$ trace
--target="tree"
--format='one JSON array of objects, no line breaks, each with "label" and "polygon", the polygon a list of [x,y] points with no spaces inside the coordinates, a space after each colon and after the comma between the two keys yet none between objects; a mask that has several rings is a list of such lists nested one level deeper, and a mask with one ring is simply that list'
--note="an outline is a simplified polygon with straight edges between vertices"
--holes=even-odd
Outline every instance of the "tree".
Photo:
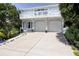
[{"label": "tree", "polygon": [[1,3],[0,6],[0,28],[2,28],[6,31],[5,32],[6,37],[10,36],[8,34],[9,32],[13,27],[18,29],[19,31],[21,26],[21,21],[19,17],[19,10],[16,9],[18,8],[14,7],[16,6],[9,3]]},{"label": "tree", "polygon": [[65,36],[70,43],[78,48],[79,48],[79,4],[78,3],[74,4],[76,3],[67,3],[63,4],[60,4],[59,6],[61,13],[61,14],[64,19],[64,21],[65,25],[69,27],[65,34]]},{"label": "tree", "polygon": [[69,27],[73,25],[75,25],[78,29],[79,27],[79,4],[78,3],[74,4],[76,3],[66,3],[64,4],[65,3],[59,5],[62,17],[64,18],[65,24],[65,25]]}]

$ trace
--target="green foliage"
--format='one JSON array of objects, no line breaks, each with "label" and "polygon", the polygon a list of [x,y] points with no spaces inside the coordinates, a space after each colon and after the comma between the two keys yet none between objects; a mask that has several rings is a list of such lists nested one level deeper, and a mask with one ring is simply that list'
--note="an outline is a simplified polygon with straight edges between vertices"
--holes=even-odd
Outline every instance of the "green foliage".
[{"label": "green foliage", "polygon": [[69,28],[66,32],[65,35],[65,36],[71,44],[73,44],[75,37],[74,27]]},{"label": "green foliage", "polygon": [[[21,21],[19,17],[19,10],[17,10],[17,8],[13,5],[9,3],[0,3],[0,32],[4,33],[6,35],[6,39],[10,38],[11,37],[17,34],[17,33],[20,29],[21,25]],[[12,28],[17,28],[19,30],[14,29]],[[12,36],[11,36],[11,35],[12,35]]]},{"label": "green foliage", "polygon": [[12,28],[10,32],[7,34],[9,34],[9,38],[12,37],[16,36],[20,31],[16,28]]},{"label": "green foliage", "polygon": [[12,28],[11,32],[10,30],[11,35],[13,35],[19,33],[18,29],[14,28]]},{"label": "green foliage", "polygon": [[0,32],[0,38],[3,38],[1,39],[5,38],[5,40],[6,40],[15,36],[20,33],[20,30],[17,28],[14,27],[12,28],[8,31],[6,31],[5,29],[1,28],[3,29],[0,29],[1,34]]},{"label": "green foliage", "polygon": [[79,56],[79,52],[78,49],[74,49],[76,50],[73,50],[73,53],[77,56]]},{"label": "green foliage", "polygon": [[78,3],[74,4],[76,3],[66,3],[64,4],[65,3],[59,5],[61,13],[61,14],[64,19],[65,26],[68,26],[70,28],[66,31],[65,36],[71,44],[78,48],[79,48],[79,4]]},{"label": "green foliage", "polygon": [[[79,4],[75,3],[77,4],[73,3],[64,3],[66,4],[61,4],[59,5],[62,17],[64,18],[65,24],[66,26],[71,27],[69,26],[75,25],[79,25],[79,11],[78,13],[79,9],[79,6],[78,8]],[[79,27],[79,26],[76,26],[78,27]]]},{"label": "green foliage", "polygon": [[6,33],[5,32],[5,31],[2,27],[0,30],[0,32]]},{"label": "green foliage", "polygon": [[2,32],[4,37],[2,37],[6,39],[7,37],[7,35],[5,29],[1,28],[0,30],[1,34]]},{"label": "green foliage", "polygon": [[75,50],[77,49],[75,46],[71,45],[72,49]]},{"label": "green foliage", "polygon": [[73,27],[71,27],[66,31],[65,36],[67,39],[71,44],[77,46],[75,47],[79,47],[79,30],[76,28],[72,26]]},{"label": "green foliage", "polygon": [[76,47],[72,45],[71,48],[72,46],[73,53],[77,56],[79,56],[79,51]]},{"label": "green foliage", "polygon": [[6,37],[4,33],[0,32],[0,37],[1,39]]},{"label": "green foliage", "polygon": [[17,8],[13,5],[9,3],[1,3],[0,6],[0,26],[1,28],[5,26],[6,28],[6,24],[8,24],[9,23],[15,27],[20,28],[21,24],[21,21],[19,17],[19,10],[17,10]]}]

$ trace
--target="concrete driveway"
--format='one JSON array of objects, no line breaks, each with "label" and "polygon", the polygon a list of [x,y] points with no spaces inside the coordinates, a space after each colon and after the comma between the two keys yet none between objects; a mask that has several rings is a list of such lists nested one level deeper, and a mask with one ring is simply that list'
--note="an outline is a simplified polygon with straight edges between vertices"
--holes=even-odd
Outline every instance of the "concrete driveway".
[{"label": "concrete driveway", "polygon": [[74,56],[70,47],[67,43],[67,41],[66,41],[61,33],[49,32],[48,33],[42,32],[31,32],[22,34],[17,38],[11,38],[15,40],[11,42],[8,42],[5,44],[1,46],[0,47],[0,55],[3,56]]}]

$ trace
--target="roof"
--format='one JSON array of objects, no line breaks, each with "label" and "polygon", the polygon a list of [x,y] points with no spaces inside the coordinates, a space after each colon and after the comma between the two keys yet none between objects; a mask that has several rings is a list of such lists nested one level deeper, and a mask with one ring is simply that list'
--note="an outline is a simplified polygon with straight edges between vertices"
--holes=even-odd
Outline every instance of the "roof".
[{"label": "roof", "polygon": [[35,7],[25,8],[23,8],[19,9],[23,11],[26,10],[33,10],[43,8],[48,8],[49,6],[52,7],[53,6],[54,7],[58,7],[59,4],[53,3],[49,5],[48,5]]}]

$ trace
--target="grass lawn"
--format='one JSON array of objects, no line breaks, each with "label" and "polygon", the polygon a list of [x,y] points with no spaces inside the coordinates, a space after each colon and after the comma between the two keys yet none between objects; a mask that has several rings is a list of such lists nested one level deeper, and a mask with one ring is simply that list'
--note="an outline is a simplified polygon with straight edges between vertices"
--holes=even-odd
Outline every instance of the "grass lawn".
[{"label": "grass lawn", "polygon": [[75,46],[71,46],[74,54],[77,56],[79,56],[79,51]]}]

